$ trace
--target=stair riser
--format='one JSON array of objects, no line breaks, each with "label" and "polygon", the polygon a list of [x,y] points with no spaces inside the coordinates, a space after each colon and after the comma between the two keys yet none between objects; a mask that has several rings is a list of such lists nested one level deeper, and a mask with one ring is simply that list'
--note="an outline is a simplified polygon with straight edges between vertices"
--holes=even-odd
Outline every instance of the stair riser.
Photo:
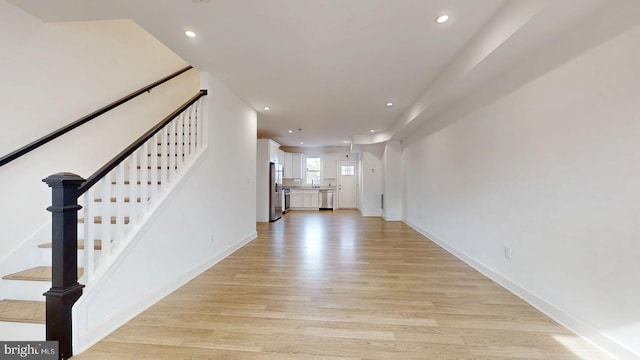
[{"label": "stair riser", "polygon": [[19,323],[11,322],[4,322],[0,321],[0,334],[2,334],[2,341],[43,341],[46,337],[46,329],[44,324]]},{"label": "stair riser", "polygon": [[[146,165],[148,165],[146,181],[151,181],[153,176],[157,177],[157,179],[161,179],[162,171],[161,169],[156,168],[155,172],[155,176],[153,173],[153,171],[151,168],[152,163],[151,165],[150,163]],[[142,169],[137,169],[137,173],[136,180],[140,181],[142,178]],[[127,169],[125,172],[125,178],[128,178],[129,171]],[[167,170],[164,172],[166,173],[170,171],[169,167],[167,165]],[[162,166],[159,162],[158,167]],[[114,176],[111,181],[115,180]],[[175,173],[175,168],[174,171]]]},{"label": "stair riser", "polygon": [[10,280],[9,280],[4,280],[7,297],[6,295],[6,299],[35,301],[43,301],[46,299],[42,294],[51,288],[51,282],[39,281]]},{"label": "stair riser", "polygon": [[[120,189],[120,185],[111,184],[108,197],[109,200],[119,195],[126,198],[130,198],[131,195],[130,184],[125,184],[121,185],[121,190]],[[98,185],[94,193],[94,198],[102,200],[104,198],[102,189],[102,185]],[[137,183],[135,183],[136,188],[135,190],[137,198],[140,198],[142,185]],[[146,188],[147,186],[148,192],[151,192],[152,184],[147,183]],[[155,185],[158,189],[162,186],[157,184]],[[119,193],[118,191],[119,190],[123,192]]]},{"label": "stair riser", "polygon": [[[40,266],[52,266],[52,248],[39,248],[40,254]],[[80,266],[84,263],[84,249],[78,249],[78,259],[77,261]],[[98,258],[100,254],[100,250],[94,250],[94,259]]]},{"label": "stair riser", "polygon": [[[126,197],[130,197],[131,192],[130,187],[133,186],[129,184],[125,184],[123,185],[122,186],[123,196]],[[112,184],[110,188],[110,197],[114,197],[117,193],[118,195],[119,186],[115,184]],[[142,184],[137,184],[135,185],[136,187],[135,192],[137,197],[140,197],[142,188]],[[147,185],[148,192],[149,194],[152,190],[152,185],[148,184]],[[161,186],[156,184],[157,189],[159,190]]]},{"label": "stair riser", "polygon": [[[105,224],[94,224],[94,239],[101,239],[103,238],[102,234],[103,228],[101,227]],[[78,224],[77,233],[78,231],[78,238],[82,239],[83,237],[84,239],[84,224]],[[111,231],[112,235],[111,238],[113,241],[113,232],[117,231],[115,225],[111,224]],[[124,227],[125,231],[130,231],[131,224],[125,224]]]},{"label": "stair riser", "polygon": [[[94,203],[94,207],[92,209],[94,216],[103,216],[103,208],[100,203]],[[122,209],[125,217],[130,217],[131,215],[132,209],[129,203],[125,203]],[[110,210],[111,216],[115,216],[116,210],[115,202],[114,204],[113,202]],[[137,202],[136,207],[136,211],[138,214],[141,212],[140,208],[141,204]],[[78,213],[78,217],[81,218],[85,215],[82,209]]]}]

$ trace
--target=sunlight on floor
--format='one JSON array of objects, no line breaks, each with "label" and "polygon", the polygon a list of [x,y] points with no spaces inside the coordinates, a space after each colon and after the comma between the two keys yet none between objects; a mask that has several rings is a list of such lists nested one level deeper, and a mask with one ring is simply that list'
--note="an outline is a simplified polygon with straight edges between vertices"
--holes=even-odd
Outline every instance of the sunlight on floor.
[{"label": "sunlight on floor", "polygon": [[320,217],[306,219],[307,224],[303,236],[303,244],[302,242],[304,256],[303,259],[305,269],[308,276],[316,276],[321,275],[324,266],[326,246],[324,239],[326,238],[325,227]]},{"label": "sunlight on floor", "polygon": [[[553,335],[552,337],[559,343],[574,354],[576,355],[576,359],[585,360],[603,360],[614,359],[611,357],[605,357],[597,355],[593,352],[585,351],[585,341],[577,336],[573,335]],[[595,345],[594,348],[595,351]]]}]

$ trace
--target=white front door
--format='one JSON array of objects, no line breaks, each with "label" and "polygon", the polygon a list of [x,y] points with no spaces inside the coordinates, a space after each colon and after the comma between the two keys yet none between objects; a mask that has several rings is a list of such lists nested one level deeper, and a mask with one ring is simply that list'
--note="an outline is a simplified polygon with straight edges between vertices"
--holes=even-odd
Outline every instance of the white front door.
[{"label": "white front door", "polygon": [[353,209],[357,208],[357,163],[352,161],[337,161],[337,172],[338,188],[337,192],[338,208],[348,208]]}]

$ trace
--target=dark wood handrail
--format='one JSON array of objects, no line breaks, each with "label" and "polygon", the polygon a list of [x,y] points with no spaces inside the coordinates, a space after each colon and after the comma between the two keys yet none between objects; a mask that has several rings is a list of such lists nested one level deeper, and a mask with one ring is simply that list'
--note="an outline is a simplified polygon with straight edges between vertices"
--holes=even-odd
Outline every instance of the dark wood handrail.
[{"label": "dark wood handrail", "polygon": [[178,116],[190,106],[202,97],[207,95],[207,90],[201,90],[180,107],[166,117],[125,149],[106,164],[89,177],[87,179],[78,189],[78,196],[83,194],[96,183],[105,176],[119,164],[151,138],[165,126]]},{"label": "dark wood handrail", "polygon": [[188,66],[142,88],[91,113],[77,120],[14,151],[0,158],[0,167],[47,143],[68,132],[117,107],[152,89],[157,86],[172,79],[193,68],[192,66]]}]

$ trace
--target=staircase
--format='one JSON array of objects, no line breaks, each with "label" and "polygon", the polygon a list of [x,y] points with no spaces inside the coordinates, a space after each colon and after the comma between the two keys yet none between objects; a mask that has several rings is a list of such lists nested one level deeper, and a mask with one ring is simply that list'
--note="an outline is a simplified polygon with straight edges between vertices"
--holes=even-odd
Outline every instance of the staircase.
[{"label": "staircase", "polygon": [[[144,222],[167,195],[204,149],[204,140],[201,133],[202,126],[200,97],[206,95],[206,91],[201,91],[199,95],[195,96],[138,140],[138,145],[133,144],[112,160],[113,165],[107,164],[86,180],[82,186],[89,185],[77,202],[83,207],[78,213],[77,226],[77,262],[79,283],[86,285],[85,296],[91,289],[91,285],[95,283],[128,244]],[[0,339],[21,341],[45,339],[46,310],[44,293],[52,287],[52,243],[42,243],[32,250],[39,253],[39,266],[3,276],[0,285],[4,286],[6,298],[0,301]]]},{"label": "staircase", "polygon": [[[0,339],[5,340],[35,340],[44,339],[45,329],[45,298],[43,294],[51,288],[52,270],[52,242],[41,244],[33,251],[37,251],[40,262],[39,266],[2,276],[7,298],[0,301]],[[130,181],[125,181],[120,187],[115,179],[111,183],[110,193],[114,196],[110,198],[111,207],[115,205],[119,194],[128,194],[132,191]],[[82,238],[78,240],[78,264],[85,264],[85,242]],[[104,221],[102,215],[95,215],[92,220],[95,233],[101,233]],[[94,238],[93,256],[95,261],[100,258],[102,247],[102,240]],[[81,238],[85,232],[85,221],[84,217],[78,217],[78,234]],[[107,226],[111,227],[111,233],[116,233],[117,216],[110,216]],[[96,196],[93,200],[94,207],[99,214],[103,200],[101,196]],[[125,226],[130,224],[130,207],[126,207],[126,212],[122,222]],[[78,267],[78,276],[81,281],[84,273],[84,267]],[[142,178],[142,172],[138,165],[137,178]],[[157,168],[157,174],[153,177],[161,178],[161,169]],[[135,206],[140,207],[142,199],[138,197]],[[130,201],[129,197],[123,196],[123,200],[127,205]],[[140,191],[140,181],[137,181],[136,188]],[[150,179],[150,167],[147,167],[148,176]],[[157,181],[157,186],[161,188],[161,182]],[[151,181],[147,181],[147,186],[151,185]]]}]

